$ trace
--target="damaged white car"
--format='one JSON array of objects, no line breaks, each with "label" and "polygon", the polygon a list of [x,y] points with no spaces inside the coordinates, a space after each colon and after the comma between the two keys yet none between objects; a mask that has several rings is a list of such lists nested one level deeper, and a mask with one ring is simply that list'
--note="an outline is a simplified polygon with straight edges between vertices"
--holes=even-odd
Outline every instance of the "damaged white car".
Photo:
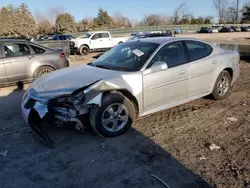
[{"label": "damaged white car", "polygon": [[45,140],[48,139],[42,130],[41,123],[44,121],[56,124],[60,127],[64,125],[74,125],[78,130],[83,131],[86,123],[80,117],[83,115],[87,115],[95,132],[102,136],[112,137],[117,136],[125,132],[132,124],[135,118],[173,107],[210,94],[216,99],[222,99],[226,98],[232,85],[239,76],[239,52],[227,51],[220,48],[195,39],[181,38],[165,38],[150,38],[127,42],[119,45],[107,52],[92,63],[63,69],[49,74],[36,80],[28,89],[23,97],[21,106],[24,119],[39,136]]}]

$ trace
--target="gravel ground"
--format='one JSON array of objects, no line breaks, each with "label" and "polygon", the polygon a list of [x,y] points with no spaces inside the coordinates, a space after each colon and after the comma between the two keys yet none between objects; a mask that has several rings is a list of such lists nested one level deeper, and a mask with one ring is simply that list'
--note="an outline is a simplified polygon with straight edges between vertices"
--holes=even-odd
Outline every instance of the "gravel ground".
[{"label": "gravel ground", "polygon": [[[232,93],[228,99],[220,101],[215,101],[207,99],[202,99],[148,116],[136,121],[128,133],[116,138],[100,138],[90,130],[80,133],[73,129],[66,129],[47,127],[47,131],[56,144],[56,149],[50,149],[43,145],[24,123],[20,113],[20,102],[27,85],[21,91],[15,87],[0,88],[0,186],[0,188],[13,188],[20,187],[31,188],[58,187],[63,188],[94,187],[98,188],[102,187],[113,188],[128,187],[159,188],[164,187],[160,182],[151,176],[151,173],[161,178],[172,188],[204,188],[208,187],[231,188],[245,188],[250,187],[250,79],[250,63],[241,62],[241,75],[234,87]],[[92,60],[92,55],[72,61],[72,65],[82,64]],[[212,142],[221,148],[211,151],[208,147]],[[7,149],[7,157],[1,155]]]}]

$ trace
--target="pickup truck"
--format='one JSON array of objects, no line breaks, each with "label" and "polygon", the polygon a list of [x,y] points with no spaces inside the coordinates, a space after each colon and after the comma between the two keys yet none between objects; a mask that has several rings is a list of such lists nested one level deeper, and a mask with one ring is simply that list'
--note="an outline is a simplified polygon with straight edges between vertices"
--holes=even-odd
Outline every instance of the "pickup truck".
[{"label": "pickup truck", "polygon": [[125,42],[129,39],[129,37],[117,38],[112,38],[110,32],[106,31],[99,31],[97,32],[88,32],[81,36],[71,40],[72,41],[75,43],[75,50],[79,52],[82,55],[87,55],[89,52],[90,51],[100,50],[109,49],[113,47],[118,44]]}]

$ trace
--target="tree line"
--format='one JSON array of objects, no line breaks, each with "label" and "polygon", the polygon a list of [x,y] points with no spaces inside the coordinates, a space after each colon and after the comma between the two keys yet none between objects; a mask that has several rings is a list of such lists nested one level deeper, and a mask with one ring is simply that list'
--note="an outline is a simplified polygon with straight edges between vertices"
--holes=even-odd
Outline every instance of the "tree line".
[{"label": "tree line", "polygon": [[[211,24],[213,21],[213,17],[209,16],[201,17],[194,17],[193,15],[188,9],[187,5],[183,3],[176,7],[172,16],[157,14],[145,15],[142,20],[138,21],[136,20],[132,20],[118,12],[111,16],[109,15],[107,11],[101,8],[100,8],[95,18],[85,18],[78,22],[76,22],[73,16],[69,13],[65,12],[62,7],[52,7],[47,10],[47,12],[43,12],[37,11],[32,15],[27,5],[23,3],[21,5],[16,7],[12,5],[5,6],[0,8],[0,36],[28,36],[58,33],[67,33],[80,32],[90,30],[110,29],[119,28],[125,28],[139,26],[155,26],[171,24],[179,25],[184,24],[196,25],[197,24]],[[218,13],[219,23],[246,23],[250,22],[250,9],[248,4],[244,4],[242,8],[239,7],[240,4],[240,0],[233,0],[233,2],[229,2],[229,0],[213,0],[214,6]]]}]

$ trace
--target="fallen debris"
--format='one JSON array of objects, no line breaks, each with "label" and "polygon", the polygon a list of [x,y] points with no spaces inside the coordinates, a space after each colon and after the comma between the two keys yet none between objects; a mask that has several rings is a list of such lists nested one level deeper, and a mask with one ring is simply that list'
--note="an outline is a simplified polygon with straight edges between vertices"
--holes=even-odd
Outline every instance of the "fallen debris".
[{"label": "fallen debris", "polygon": [[230,117],[226,119],[232,122],[237,122],[238,120],[238,119],[234,117]]},{"label": "fallen debris", "polygon": [[0,154],[1,156],[6,157],[8,153],[8,151],[6,150],[2,152],[0,152]]},{"label": "fallen debris", "polygon": [[101,156],[101,153],[98,157],[91,161],[91,163],[93,163],[97,161]]},{"label": "fallen debris", "polygon": [[201,160],[207,160],[209,158],[204,157],[206,156],[202,156],[198,159]]},{"label": "fallen debris", "polygon": [[153,174],[150,174],[150,176],[154,177],[156,179],[164,185],[165,187],[170,188],[170,186],[160,178]]},{"label": "fallen debris", "polygon": [[221,147],[217,145],[213,143],[208,146],[211,151],[216,150],[222,149],[220,148]]}]

